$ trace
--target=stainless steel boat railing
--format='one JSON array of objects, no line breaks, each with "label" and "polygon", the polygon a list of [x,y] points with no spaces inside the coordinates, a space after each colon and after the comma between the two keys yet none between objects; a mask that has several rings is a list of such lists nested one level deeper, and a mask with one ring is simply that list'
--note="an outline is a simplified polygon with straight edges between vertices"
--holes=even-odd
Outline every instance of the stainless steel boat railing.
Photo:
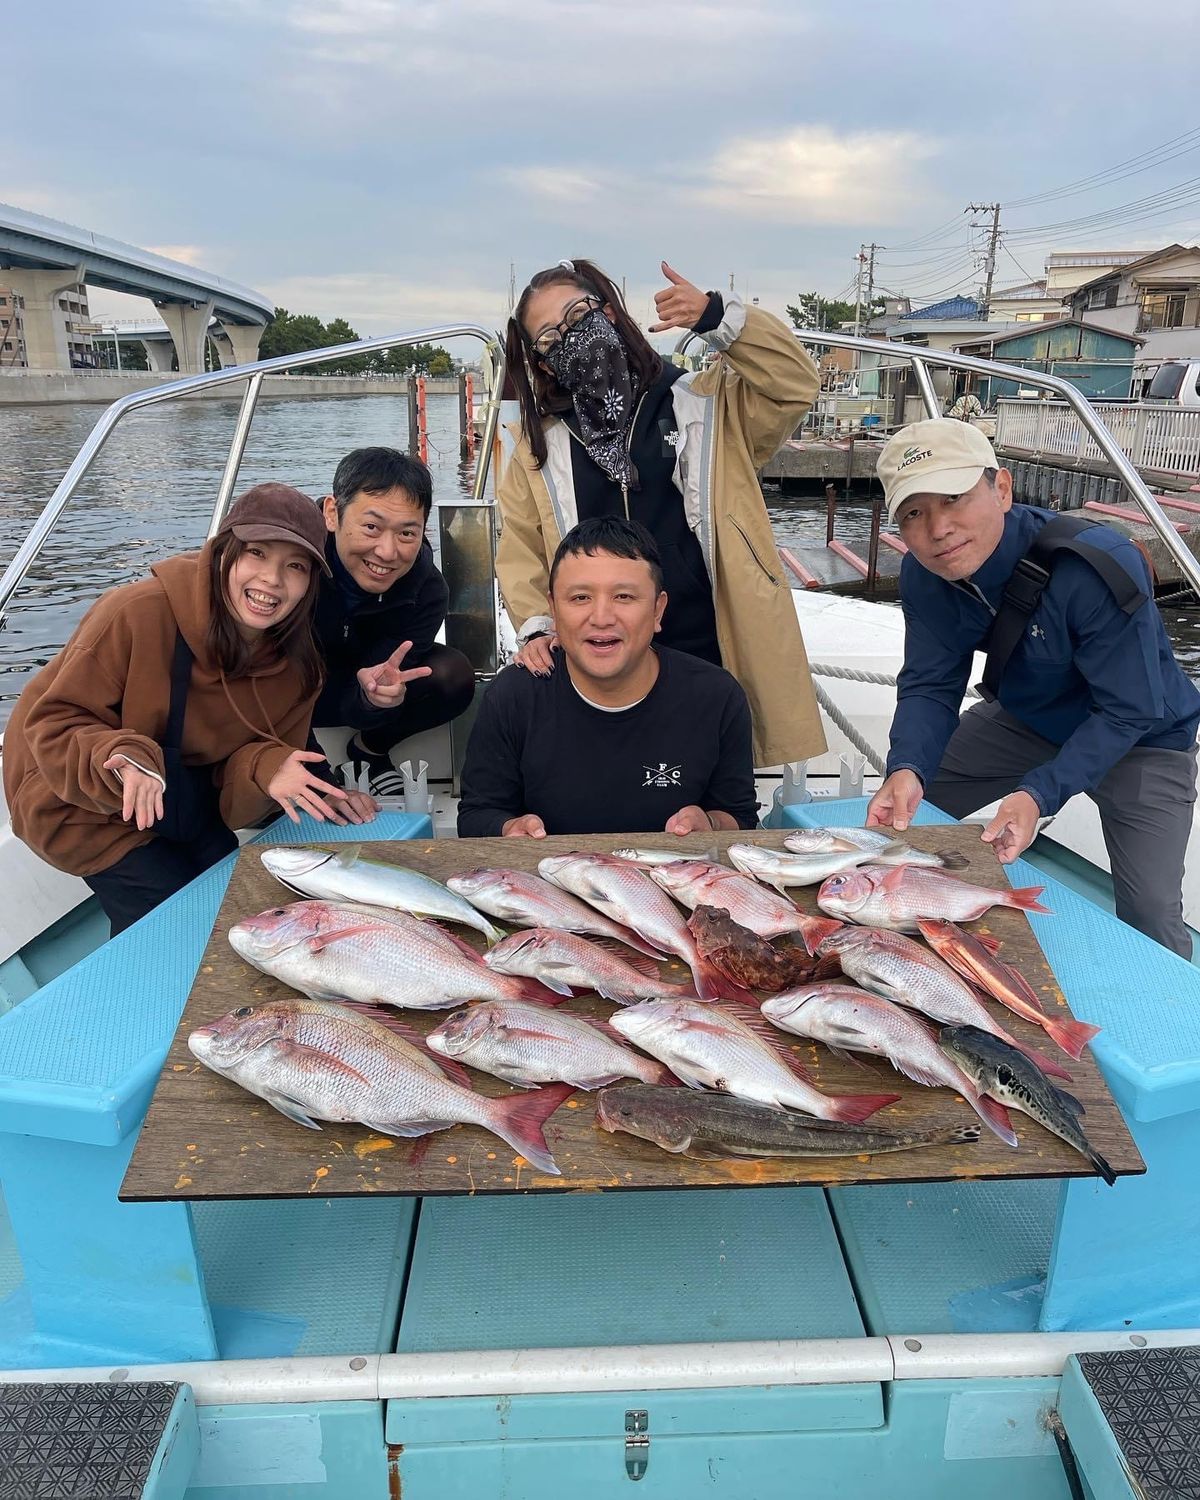
[{"label": "stainless steel boat railing", "polygon": [[499,335],[479,325],[464,323],[434,326],[403,334],[377,337],[184,378],[120,398],[104,411],[0,579],[0,618],[95,459],[119,422],[132,412],[221,386],[246,383],[207,532],[211,536],[218,528],[231,499],[265,377],[368,353],[461,337],[480,339],[489,371],[489,396],[473,491],[475,503],[482,503],[499,413],[503,376],[503,347]]}]

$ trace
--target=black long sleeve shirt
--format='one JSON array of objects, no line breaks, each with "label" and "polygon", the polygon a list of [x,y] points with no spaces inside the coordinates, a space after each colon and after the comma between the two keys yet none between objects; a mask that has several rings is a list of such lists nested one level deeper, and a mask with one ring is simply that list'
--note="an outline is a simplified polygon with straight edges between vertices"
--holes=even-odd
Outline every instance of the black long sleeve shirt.
[{"label": "black long sleeve shirt", "polygon": [[731,674],[692,655],[658,647],[660,673],[648,696],[632,707],[611,712],[591,705],[574,687],[560,651],[550,677],[541,678],[514,666],[502,671],[485,694],[467,749],[457,827],[460,837],[498,836],[507,820],[530,812],[541,817],[548,833],[661,832],[672,815],[689,804],[731,814],[743,829],[757,824],[749,703]]}]

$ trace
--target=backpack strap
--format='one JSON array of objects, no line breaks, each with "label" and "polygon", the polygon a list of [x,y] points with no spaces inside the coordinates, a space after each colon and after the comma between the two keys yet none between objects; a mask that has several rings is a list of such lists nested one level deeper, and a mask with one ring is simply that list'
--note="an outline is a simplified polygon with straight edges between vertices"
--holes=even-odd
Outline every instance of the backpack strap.
[{"label": "backpack strap", "polygon": [[1054,556],[1068,551],[1082,558],[1100,575],[1121,611],[1130,616],[1149,598],[1110,552],[1091,543],[1086,534],[1099,524],[1076,516],[1058,515],[1046,523],[1017,564],[1007,584],[988,637],[987,653],[982,680],[976,689],[987,702],[995,701],[1004,671],[1050,579]]}]

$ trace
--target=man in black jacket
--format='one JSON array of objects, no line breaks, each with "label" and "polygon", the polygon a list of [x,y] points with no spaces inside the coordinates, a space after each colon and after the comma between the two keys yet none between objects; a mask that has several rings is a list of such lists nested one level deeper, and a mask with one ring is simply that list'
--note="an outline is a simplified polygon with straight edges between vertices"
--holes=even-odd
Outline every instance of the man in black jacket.
[{"label": "man in black jacket", "polygon": [[395,449],[372,447],[353,450],[337,465],[332,492],[321,501],[328,532],[326,554],[332,576],[321,580],[313,630],[326,665],[327,680],[314,711],[314,726],[350,726],[356,731],[348,749],[353,762],[368,769],[372,791],[378,795],[397,795],[402,781],[393,768],[391,750],[403,740],[456,718],[471,704],[475,685],[473,667],[463,654],[434,640],[447,614],[448,591],[424,532],[432,505],[432,480],[427,466]]}]

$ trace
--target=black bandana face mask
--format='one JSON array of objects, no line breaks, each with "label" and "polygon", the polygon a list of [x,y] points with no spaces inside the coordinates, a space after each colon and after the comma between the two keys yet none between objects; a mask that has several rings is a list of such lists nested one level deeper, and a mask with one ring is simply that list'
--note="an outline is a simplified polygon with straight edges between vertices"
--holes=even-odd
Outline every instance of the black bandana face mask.
[{"label": "black bandana face mask", "polygon": [[540,357],[563,389],[570,393],[583,442],[591,459],[614,481],[632,490],[638,487],[637,471],[629,455],[629,437],[634,416],[634,386],[627,353],[618,331],[600,309],[595,309],[567,331],[553,348]]}]

